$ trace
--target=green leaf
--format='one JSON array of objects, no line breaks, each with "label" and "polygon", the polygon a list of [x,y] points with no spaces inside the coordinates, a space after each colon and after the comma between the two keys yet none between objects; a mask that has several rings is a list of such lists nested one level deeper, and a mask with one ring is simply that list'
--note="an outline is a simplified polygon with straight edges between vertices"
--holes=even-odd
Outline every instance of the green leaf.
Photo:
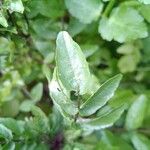
[{"label": "green leaf", "polygon": [[140,2],[146,4],[150,4],[150,1],[148,0],[137,0]]},{"label": "green leaf", "polygon": [[34,101],[35,102],[41,101],[39,100],[42,98],[43,92],[43,84],[41,83],[37,83],[32,89],[30,94],[31,94],[32,97]]},{"label": "green leaf", "polygon": [[30,18],[36,17],[38,14],[42,14],[43,16],[48,17],[54,19],[58,18],[59,17],[63,17],[63,16],[65,12],[64,2],[61,0],[49,0],[51,1],[47,0],[31,0],[29,1],[28,2],[28,6],[30,10],[30,13],[28,14]]},{"label": "green leaf", "polygon": [[3,146],[3,150],[15,150],[15,142],[12,142],[8,143]]},{"label": "green leaf", "polygon": [[8,11],[12,11],[13,13],[13,11],[17,12],[22,13],[24,12],[24,8],[23,4],[21,0],[6,0],[4,4],[7,8],[8,9],[10,10]]},{"label": "green leaf", "polygon": [[142,124],[144,117],[147,103],[147,99],[144,95],[140,95],[137,99],[138,100],[135,100],[129,109],[127,114],[126,119],[125,125],[128,130],[136,129],[140,127]]},{"label": "green leaf", "polygon": [[26,131],[24,132],[28,132],[28,131],[32,133],[33,131],[33,133],[37,132],[37,134],[48,133],[49,133],[50,128],[48,119],[44,112],[38,107],[37,106],[33,106],[31,109],[31,112],[33,115],[34,116],[32,120],[27,121],[25,127],[26,125]]},{"label": "green leaf", "polygon": [[84,45],[81,46],[81,47],[86,58],[90,57],[91,56],[96,52],[100,49],[99,48],[98,45],[86,44]]},{"label": "green leaf", "polygon": [[53,78],[49,85],[50,93],[50,95],[53,101],[58,108],[59,105],[59,109],[63,116],[67,116],[64,114],[67,113],[71,115],[75,115],[78,111],[77,106],[70,100],[70,96],[69,94],[64,87],[60,86],[61,83],[58,80],[56,76],[57,72],[57,69],[55,69],[53,74]]},{"label": "green leaf", "polygon": [[123,56],[119,59],[118,64],[118,66],[121,72],[124,73],[131,72],[135,71],[137,64],[138,63],[134,60],[134,56],[132,55],[127,55]]},{"label": "green leaf", "polygon": [[133,44],[127,43],[122,45],[117,49],[117,53],[122,54],[129,54],[133,53],[133,51],[137,49]]},{"label": "green leaf", "polygon": [[150,23],[150,5],[142,5],[139,9],[143,17]]},{"label": "green leaf", "polygon": [[138,12],[138,11],[132,8],[128,7],[122,7],[124,6],[120,7],[114,8],[109,18],[104,17],[100,20],[99,27],[99,33],[101,34],[102,38],[107,40],[110,41],[114,39],[115,40],[121,43],[123,42],[130,41],[140,38],[144,38],[148,36],[147,28],[143,18]]},{"label": "green leaf", "polygon": [[80,22],[80,21],[74,18],[73,17],[69,23],[68,28],[67,30],[72,37],[80,33],[86,26],[87,25]]},{"label": "green leaf", "polygon": [[87,24],[93,22],[91,21],[97,20],[100,15],[103,8],[103,2],[102,4],[101,0],[84,0],[80,1],[74,0],[65,0],[66,6],[71,15],[77,18],[78,20],[79,18],[79,21]]},{"label": "green leaf", "polygon": [[70,91],[74,91],[82,95],[86,93],[88,90],[88,86],[90,79],[90,72],[85,58],[78,44],[74,42],[67,32],[65,31],[63,31],[58,34],[56,42],[57,47],[56,48],[56,63],[58,71],[58,76],[65,88]]},{"label": "green leaf", "polygon": [[45,16],[53,18],[55,18],[63,16],[65,12],[64,9],[65,11],[64,2],[61,0],[50,0],[52,1],[46,0],[42,0],[40,4],[41,4],[40,7],[40,13]]},{"label": "green leaf", "polygon": [[[35,36],[35,40],[38,42],[39,38],[42,39],[41,42],[45,40],[52,40],[56,39],[57,33],[59,30],[60,32],[60,24],[56,22],[52,21],[54,20],[49,19],[42,17],[44,18],[39,18],[31,22],[31,26],[33,29],[36,35],[33,36]],[[39,46],[40,43],[34,43],[37,44],[38,44],[37,47]],[[49,42],[49,46],[47,47],[50,47],[51,46]],[[47,46],[46,42],[44,45],[46,44],[46,46]]]},{"label": "green leaf", "polygon": [[107,103],[109,99],[113,96],[115,91],[119,85],[120,81],[122,77],[122,76],[123,75],[119,74],[110,79],[100,86],[100,88],[82,105],[79,112],[81,116],[88,116],[93,114],[99,109]]},{"label": "green leaf", "polygon": [[8,27],[8,24],[6,19],[1,9],[0,12],[0,25],[2,25],[4,27]]},{"label": "green leaf", "polygon": [[11,130],[5,127],[4,125],[0,124],[0,137],[3,138],[7,140],[11,140],[13,137]]},{"label": "green leaf", "polygon": [[134,134],[131,139],[132,142],[136,150],[149,150],[150,148],[150,140],[145,136],[141,134]]},{"label": "green leaf", "polygon": [[81,126],[82,127],[86,129],[98,130],[101,129],[107,128],[113,125],[120,117],[124,111],[125,107],[123,106],[120,107],[113,110],[108,114],[95,118],[91,119],[79,119],[78,121]]},{"label": "green leaf", "polygon": [[15,120],[16,119],[10,118],[0,118],[0,124],[2,124],[9,129],[14,133],[17,135],[20,135],[23,131],[22,124],[23,123]]},{"label": "green leaf", "polygon": [[33,105],[34,107],[35,103],[33,100],[24,100],[20,105],[20,109],[19,107],[20,111],[25,112],[29,112],[31,109]]},{"label": "green leaf", "polygon": [[127,107],[125,108],[128,108],[134,100],[135,98],[135,97],[132,90],[130,89],[125,89],[127,90],[121,89],[123,90],[118,90],[118,93],[117,91],[115,95],[108,103],[108,105],[114,108],[115,107],[123,105]]},{"label": "green leaf", "polygon": [[103,130],[105,131],[101,131],[101,142],[98,142],[98,146],[96,150],[100,150],[101,149],[101,145],[103,149],[101,150],[133,150],[132,146],[129,146],[131,145],[127,143],[121,136],[116,136],[118,135],[114,133],[114,134],[111,132],[107,130]]}]

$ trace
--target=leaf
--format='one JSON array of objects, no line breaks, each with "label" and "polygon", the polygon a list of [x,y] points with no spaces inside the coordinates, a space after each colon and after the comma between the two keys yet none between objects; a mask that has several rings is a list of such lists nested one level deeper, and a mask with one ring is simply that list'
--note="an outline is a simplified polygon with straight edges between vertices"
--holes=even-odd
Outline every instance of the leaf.
[{"label": "leaf", "polygon": [[65,12],[64,9],[65,11],[64,2],[61,0],[50,0],[52,1],[46,0],[42,0],[40,4],[41,4],[40,7],[40,13],[45,16],[48,17],[55,18],[53,19],[60,17],[62,17],[63,16]]},{"label": "leaf", "polygon": [[0,137],[1,137],[7,140],[11,140],[13,137],[11,130],[5,127],[4,125],[0,124]]},{"label": "leaf", "polygon": [[23,123],[23,122],[16,121],[15,119],[11,118],[0,118],[0,124],[2,124],[9,129],[14,133],[17,135],[20,135],[23,131],[23,125],[22,127]]},{"label": "leaf", "polygon": [[92,21],[97,20],[100,15],[103,8],[103,2],[102,4],[101,0],[84,0],[80,1],[74,0],[65,0],[65,3],[68,10],[72,16],[73,16],[80,20],[79,21],[84,23],[87,24],[91,23]]},{"label": "leaf", "polygon": [[65,31],[63,31],[58,34],[56,42],[56,63],[58,71],[58,77],[61,81],[65,88],[70,91],[74,91],[80,94],[81,95],[85,94],[88,90],[88,86],[90,79],[90,72],[85,58],[78,44],[74,42],[67,32]]},{"label": "leaf", "polygon": [[19,107],[20,111],[27,112],[29,112],[31,109],[33,105],[34,107],[35,103],[35,102],[31,100],[24,100],[20,105],[20,109]]},{"label": "leaf", "polygon": [[91,56],[96,52],[100,49],[99,48],[98,45],[86,44],[84,45],[81,46],[81,47],[86,58],[90,57]]},{"label": "leaf", "polygon": [[124,56],[123,56],[119,59],[118,64],[118,66],[121,72],[124,73],[131,72],[135,71],[137,64],[137,63],[134,59],[133,55],[126,55]]},{"label": "leaf", "polygon": [[150,4],[150,1],[148,0],[137,0],[140,2],[146,4]]},{"label": "leaf", "polygon": [[100,86],[100,87],[94,94],[94,95],[89,98],[81,107],[79,111],[80,115],[83,116],[88,116],[93,114],[99,109],[107,103],[109,99],[113,96],[115,91],[119,85],[120,81],[122,77],[122,76],[123,75],[119,74],[110,79]]},{"label": "leaf", "polygon": [[3,146],[3,150],[15,150],[15,142],[12,142],[8,143]]},{"label": "leaf", "polygon": [[135,71],[138,63],[139,63],[141,56],[140,49],[140,45],[139,45],[132,43],[128,44],[130,43],[126,44],[124,44],[120,46],[117,50],[118,53],[123,54],[125,55],[121,57],[118,62],[118,66],[121,72],[124,73],[131,72]]},{"label": "leaf", "polygon": [[150,23],[150,5],[142,5],[139,9],[143,17]]},{"label": "leaf", "polygon": [[120,117],[124,111],[124,108],[126,107],[122,106],[118,108],[113,110],[108,114],[95,118],[91,119],[82,119],[78,121],[81,126],[82,127],[88,129],[97,130],[107,128],[113,125]]},{"label": "leaf", "polygon": [[13,12],[13,11],[17,12],[22,13],[24,12],[24,8],[23,4],[21,0],[5,0],[7,1],[3,4],[6,5],[7,9],[8,9]]},{"label": "leaf", "polygon": [[31,94],[32,97],[34,101],[35,102],[41,101],[39,100],[42,98],[43,92],[43,84],[41,83],[37,83],[32,89],[30,94]]},{"label": "leaf", "polygon": [[133,135],[131,139],[132,142],[136,150],[149,150],[150,148],[150,140],[145,136],[141,134],[137,134],[137,133]]},{"label": "leaf", "polygon": [[36,17],[38,14],[42,14],[43,16],[48,17],[53,19],[57,19],[59,16],[60,18],[64,16],[65,11],[64,2],[61,0],[41,0],[43,1],[39,0],[38,1],[36,0],[31,0],[33,1],[28,1],[28,6],[30,10],[30,13],[28,14],[30,18]]},{"label": "leaf", "polygon": [[87,25],[80,22],[80,21],[74,18],[73,17],[69,23],[68,28],[69,29],[67,29],[69,33],[72,37],[78,34],[83,30],[84,30],[86,26]]},{"label": "leaf", "polygon": [[60,108],[59,109],[63,116],[67,116],[64,113],[64,112],[69,114],[71,115],[75,115],[78,111],[77,107],[70,99],[69,93],[67,92],[65,88],[60,86],[61,82],[60,84],[60,80],[59,82],[56,76],[57,71],[56,67],[53,74],[53,78],[51,82],[50,83],[49,87],[50,91],[50,95],[52,99],[55,104],[56,106],[56,104],[59,105]]},{"label": "leaf", "polygon": [[130,146],[131,145],[127,143],[121,136],[117,136],[117,134],[113,134],[113,133],[107,130],[103,130],[105,131],[101,131],[101,142],[98,142],[98,146],[100,147],[97,147],[97,150],[101,149],[100,145],[101,146],[102,146],[104,150],[132,150],[134,149]]},{"label": "leaf", "polygon": [[33,106],[31,109],[31,111],[34,116],[32,120],[27,122],[26,125],[28,127],[27,130],[31,130],[35,131],[39,134],[44,133],[48,133],[50,129],[48,119],[44,112],[38,107],[37,106]]},{"label": "leaf", "polygon": [[134,95],[132,90],[130,89],[125,89],[127,90],[121,89],[123,90],[118,90],[118,93],[117,91],[115,95],[108,103],[108,105],[114,108],[114,107],[123,105],[126,106],[127,109],[131,104],[135,98],[135,95]]},{"label": "leaf", "polygon": [[144,38],[148,36],[147,28],[143,18],[138,12],[138,11],[132,8],[128,7],[123,7],[124,6],[120,7],[114,8],[109,18],[104,17],[100,20],[99,27],[99,33],[101,34],[102,38],[107,40],[110,41],[114,39],[114,40],[119,42],[122,43],[127,41],[131,41],[140,38]]},{"label": "leaf", "polygon": [[[36,34],[35,36],[37,41],[40,38],[44,40],[48,40],[48,41],[56,39],[57,33],[60,29],[60,24],[58,24],[58,23],[51,20],[52,19],[43,18],[39,18],[34,21],[32,19],[31,26]],[[36,44],[41,44],[39,43],[34,43],[38,46],[40,46]]]},{"label": "leaf", "polygon": [[147,99],[144,95],[140,95],[137,99],[138,100],[135,100],[129,109],[127,114],[126,119],[125,125],[128,130],[136,129],[140,127],[142,124],[144,117],[147,103]]},{"label": "leaf", "polygon": [[128,43],[126,44],[124,44],[120,46],[117,50],[117,53],[122,54],[132,54],[133,52],[134,51],[138,49],[132,44]]},{"label": "leaf", "polygon": [[6,19],[1,9],[0,12],[0,25],[2,25],[4,27],[8,27],[8,24]]}]

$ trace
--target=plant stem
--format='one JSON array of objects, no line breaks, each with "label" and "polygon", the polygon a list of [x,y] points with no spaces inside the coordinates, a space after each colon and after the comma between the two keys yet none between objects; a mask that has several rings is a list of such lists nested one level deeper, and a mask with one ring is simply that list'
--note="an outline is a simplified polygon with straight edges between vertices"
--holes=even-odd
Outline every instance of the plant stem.
[{"label": "plant stem", "polygon": [[115,0],[110,0],[107,6],[104,11],[103,16],[106,17],[108,16],[113,7],[115,3]]}]

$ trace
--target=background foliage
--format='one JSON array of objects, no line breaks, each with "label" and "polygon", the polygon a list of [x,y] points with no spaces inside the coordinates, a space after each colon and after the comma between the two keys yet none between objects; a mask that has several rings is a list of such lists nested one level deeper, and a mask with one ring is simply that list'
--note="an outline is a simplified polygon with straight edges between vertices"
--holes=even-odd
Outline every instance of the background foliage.
[{"label": "background foliage", "polygon": [[[121,150],[135,149],[138,150],[150,150],[150,144],[150,73],[150,38],[149,34],[150,28],[150,0],[1,0],[0,5],[0,98],[0,149],[12,150],[16,149],[21,150],[45,150],[49,149],[78,150]],[[109,105],[114,107],[124,103],[126,108],[120,119],[111,127],[107,129],[94,131],[85,132],[73,125],[70,126],[55,107],[49,95],[48,82],[52,79],[52,75],[55,65],[55,60],[56,38],[59,31],[66,30],[80,46],[86,58],[89,65],[90,71],[93,75],[95,83],[101,84],[109,78],[121,72],[123,75],[120,85]],[[107,112],[108,108],[105,108],[101,114]]]}]

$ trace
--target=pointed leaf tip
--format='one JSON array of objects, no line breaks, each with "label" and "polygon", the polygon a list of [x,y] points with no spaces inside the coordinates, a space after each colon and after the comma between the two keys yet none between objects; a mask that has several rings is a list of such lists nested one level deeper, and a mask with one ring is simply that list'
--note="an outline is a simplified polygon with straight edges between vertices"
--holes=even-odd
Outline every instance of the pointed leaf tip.
[{"label": "pointed leaf tip", "polygon": [[81,116],[89,116],[93,114],[99,109],[106,104],[109,100],[114,94],[114,93],[119,85],[120,81],[122,78],[122,74],[119,74],[115,76],[106,81],[105,83],[101,85],[99,89],[81,106],[80,113]]}]

